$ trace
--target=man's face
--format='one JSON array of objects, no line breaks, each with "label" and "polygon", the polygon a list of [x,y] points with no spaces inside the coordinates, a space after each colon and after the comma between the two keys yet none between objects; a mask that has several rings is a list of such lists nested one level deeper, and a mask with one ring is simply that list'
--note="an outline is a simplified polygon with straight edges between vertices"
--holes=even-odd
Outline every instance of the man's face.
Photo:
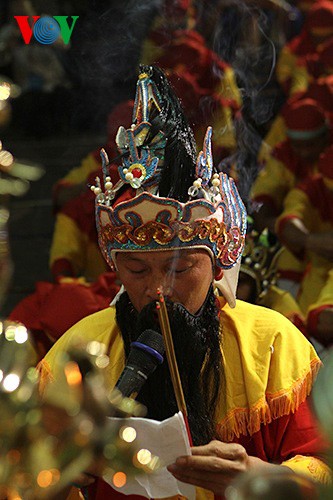
[{"label": "man's face", "polygon": [[159,289],[174,302],[180,303],[192,314],[196,314],[204,302],[213,279],[213,271],[211,257],[204,249],[187,250],[177,250],[156,251],[144,252],[119,252],[116,257],[119,278],[124,286],[135,309],[139,312],[148,304],[158,298],[157,291]]}]

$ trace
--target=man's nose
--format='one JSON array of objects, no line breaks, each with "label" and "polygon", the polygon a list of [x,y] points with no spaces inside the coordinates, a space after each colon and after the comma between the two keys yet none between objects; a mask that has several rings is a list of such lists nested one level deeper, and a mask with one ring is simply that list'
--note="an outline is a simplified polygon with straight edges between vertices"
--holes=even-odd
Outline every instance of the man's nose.
[{"label": "man's nose", "polygon": [[161,291],[165,295],[170,295],[172,286],[170,273],[153,273],[149,278],[146,289],[146,293],[150,300],[158,300],[158,291]]}]

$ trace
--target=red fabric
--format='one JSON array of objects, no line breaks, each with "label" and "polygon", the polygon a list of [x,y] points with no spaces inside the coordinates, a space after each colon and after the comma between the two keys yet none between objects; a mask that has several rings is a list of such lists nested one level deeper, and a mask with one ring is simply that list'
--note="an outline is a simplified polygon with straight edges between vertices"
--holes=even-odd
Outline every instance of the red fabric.
[{"label": "red fabric", "polygon": [[296,56],[296,57],[300,57],[305,56],[308,54],[315,53],[316,51],[316,47],[313,42],[309,33],[304,27],[300,34],[292,39],[286,46],[287,50]]},{"label": "red fabric", "polygon": [[317,28],[329,28],[333,30],[333,3],[328,0],[320,0],[313,5],[309,11],[304,25],[307,30],[311,31]]},{"label": "red fabric", "polygon": [[309,74],[315,79],[326,76],[330,77],[332,72],[333,62],[333,36],[329,40],[320,46],[315,54],[310,54],[303,58],[302,62],[306,67]]},{"label": "red fabric", "polygon": [[84,317],[107,307],[112,299],[119,290],[115,273],[111,272],[100,275],[99,279],[94,283],[90,285],[85,285],[76,280],[54,284],[46,282],[37,282],[35,292],[21,301],[10,314],[9,319],[22,322],[29,330],[33,330],[45,332],[48,337],[55,341],[68,329],[78,321]]},{"label": "red fabric", "polygon": [[[279,269],[279,278],[289,280],[297,283],[301,282],[302,278],[303,278],[303,274],[302,272],[298,272],[296,271]],[[290,320],[304,333],[303,329],[301,328],[299,324],[295,323],[293,319]],[[302,258],[302,255],[297,255],[297,257]]]},{"label": "red fabric", "polygon": [[329,444],[327,440],[319,431],[318,425],[310,409],[309,399],[300,405],[296,412],[279,418],[274,420],[268,425],[262,425],[259,431],[251,436],[241,436],[234,441],[243,445],[249,455],[254,456],[266,461],[278,464],[291,458],[297,455],[313,456],[325,461],[325,454],[329,448]]},{"label": "red fabric", "polygon": [[173,19],[177,19],[181,20],[185,17],[189,10],[191,6],[192,2],[191,0],[166,0],[164,3],[163,7],[164,13],[167,18],[169,17]]},{"label": "red fabric", "polygon": [[295,154],[291,146],[289,139],[287,139],[276,145],[271,155],[278,160],[289,170],[293,173],[296,178],[296,181],[300,181],[312,174],[313,167],[312,164],[307,163]]},{"label": "red fabric", "polygon": [[[319,213],[322,220],[324,221],[333,222],[333,194],[325,185],[322,175],[318,174],[313,176],[306,181],[300,184],[297,188],[305,192],[311,204]],[[330,166],[333,168],[333,165]]]},{"label": "red fabric", "polygon": [[261,194],[254,197],[253,198],[253,199],[256,203],[261,205],[262,204],[271,208],[272,214],[273,215],[278,215],[278,210],[276,206],[275,200],[270,195],[266,194]]},{"label": "red fabric", "polygon": [[318,51],[318,53],[319,59],[324,67],[328,67],[332,68],[333,64],[333,38],[331,38],[323,44]]},{"label": "red fabric", "polygon": [[318,161],[318,169],[321,174],[329,179],[333,179],[333,145],[331,145],[323,152]]},{"label": "red fabric", "polygon": [[158,63],[162,68],[175,70],[179,72],[184,71],[190,72],[194,76],[198,84],[206,93],[215,89],[220,83],[221,77],[228,67],[228,64],[219,58],[217,54],[207,47],[206,43],[203,37],[193,30],[176,30],[174,34],[169,46],[165,51],[163,55],[158,58]]},{"label": "red fabric", "polygon": [[283,115],[287,129],[298,131],[309,131],[316,130],[326,124],[326,115],[324,111],[315,100],[308,98],[305,99],[299,99],[295,101],[289,101],[288,105],[283,110]]},{"label": "red fabric", "polygon": [[[314,335],[312,336],[316,337],[319,317],[320,314],[327,309],[331,309],[333,307],[333,303],[329,304],[323,305],[314,309],[308,314],[307,323],[307,330],[309,335]],[[326,347],[330,346],[332,342],[327,342]],[[323,343],[323,340],[321,340],[321,343]]]},{"label": "red fabric", "polygon": [[[306,327],[305,323],[304,325],[304,319],[297,313],[295,312],[290,315],[288,315],[288,319],[302,332],[304,336],[308,337],[308,333]],[[298,281],[300,281],[300,276],[298,277]],[[301,273],[299,273],[297,274],[301,275]]]},{"label": "red fabric", "polygon": [[[305,96],[313,99],[319,103],[322,109],[331,113],[333,112],[333,75],[328,76],[319,78],[310,84],[306,93]],[[332,66],[333,64],[333,53],[332,55]],[[333,42],[332,45],[333,48]]]},{"label": "red fabric", "polygon": [[51,267],[51,271],[52,275],[55,280],[59,277],[64,276],[71,277],[75,277],[75,272],[71,263],[68,259],[65,258],[61,258],[54,261]]}]

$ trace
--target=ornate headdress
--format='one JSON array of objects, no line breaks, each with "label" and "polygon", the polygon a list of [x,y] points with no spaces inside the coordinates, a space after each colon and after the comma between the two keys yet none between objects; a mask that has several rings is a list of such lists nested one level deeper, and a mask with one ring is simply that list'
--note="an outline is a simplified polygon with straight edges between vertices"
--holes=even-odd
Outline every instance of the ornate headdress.
[{"label": "ornate headdress", "polygon": [[[118,167],[119,180],[114,186],[111,181],[107,154],[102,150],[103,187],[99,178],[92,188],[96,195],[96,218],[101,250],[107,262],[112,266],[116,252],[127,251],[147,251],[190,248],[203,248],[209,252],[216,265],[225,270],[225,275],[230,277],[232,268],[238,267],[244,244],[246,228],[246,212],[234,182],[226,174],[214,172],[211,149],[212,128],[208,128],[204,141],[204,146],[197,159],[193,134],[185,119],[180,104],[162,71],[155,67],[143,67],[138,80],[133,115],[133,124],[130,129],[119,128],[116,139],[117,146],[122,158],[122,166]],[[231,307],[235,303],[235,283],[220,286]]]}]

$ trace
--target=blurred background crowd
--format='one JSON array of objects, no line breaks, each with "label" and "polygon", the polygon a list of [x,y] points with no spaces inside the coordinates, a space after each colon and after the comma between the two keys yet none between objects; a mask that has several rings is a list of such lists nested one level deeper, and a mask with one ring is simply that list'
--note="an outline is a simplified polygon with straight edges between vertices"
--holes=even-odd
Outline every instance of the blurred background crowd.
[{"label": "blurred background crowd", "polygon": [[[104,146],[112,163],[117,156],[114,139],[119,125],[130,125],[134,90],[139,64],[158,64],[166,73],[183,104],[200,150],[206,126],[213,125],[213,151],[215,167],[234,176],[247,207],[249,229],[237,297],[281,311],[298,326],[324,356],[333,340],[332,302],[333,212],[332,128],[333,96],[332,54],[333,40],[333,3],[329,0],[287,2],[278,0],[248,1],[186,0],[129,2],[21,1],[2,2],[0,38],[0,126],[2,149],[0,153],[2,192],[1,300],[4,310],[3,315],[22,321],[34,332],[41,354],[77,319],[106,305],[119,288],[114,274],[107,270],[98,250],[93,213],[93,195],[89,189],[101,166],[99,151]],[[33,16],[78,16],[68,44],[60,36],[54,43],[41,44],[34,37],[26,44],[17,21],[18,16],[27,16],[32,27]],[[67,306],[74,289],[78,299]],[[54,312],[61,306],[61,317]]]},{"label": "blurred background crowd", "polygon": [[[107,306],[119,288],[115,274],[106,268],[98,249],[94,218],[94,194],[88,189],[101,167],[99,148],[105,147],[112,164],[118,162],[114,139],[119,125],[131,125],[132,100],[139,64],[156,64],[165,71],[181,101],[195,134],[199,152],[207,125],[213,126],[213,152],[215,167],[230,174],[236,181],[248,211],[248,232],[238,288],[238,298],[278,310],[294,322],[315,346],[324,360],[333,344],[333,157],[332,134],[333,100],[333,2],[329,0],[159,0],[126,1],[104,0],[3,0],[0,5],[0,273],[0,296],[1,316],[24,323],[32,334],[38,360],[68,328],[82,317]],[[59,37],[55,43],[43,45],[33,38],[26,45],[15,16],[29,16],[31,27],[33,16],[78,16],[68,45]]]}]

